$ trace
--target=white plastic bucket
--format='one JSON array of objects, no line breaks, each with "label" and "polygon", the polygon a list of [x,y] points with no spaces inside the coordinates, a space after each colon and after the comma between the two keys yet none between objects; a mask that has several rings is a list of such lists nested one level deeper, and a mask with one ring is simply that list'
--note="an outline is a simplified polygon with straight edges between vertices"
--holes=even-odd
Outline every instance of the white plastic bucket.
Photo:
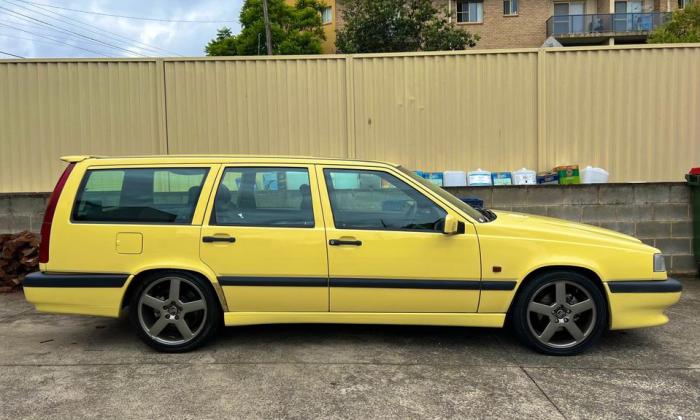
[{"label": "white plastic bucket", "polygon": [[581,183],[586,184],[607,183],[609,178],[609,173],[603,169],[595,167],[588,166],[580,171]]},{"label": "white plastic bucket", "polygon": [[466,173],[463,171],[445,171],[443,175],[443,185],[446,187],[459,187],[467,185],[466,177]]},{"label": "white plastic bucket", "polygon": [[536,171],[524,168],[519,169],[519,170],[512,172],[513,185],[531,185],[537,183],[536,176]]}]

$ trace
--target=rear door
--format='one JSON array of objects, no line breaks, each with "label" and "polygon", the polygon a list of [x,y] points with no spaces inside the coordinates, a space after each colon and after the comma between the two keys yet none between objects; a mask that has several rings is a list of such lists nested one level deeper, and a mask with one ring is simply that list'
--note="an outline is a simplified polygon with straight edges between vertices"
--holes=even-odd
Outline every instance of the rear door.
[{"label": "rear door", "polygon": [[[425,195],[422,187],[397,171],[379,168],[319,166],[319,173],[327,231],[331,312],[476,312],[480,294],[481,264],[477,237],[473,225],[451,209]],[[464,234],[446,235],[441,232],[445,216],[450,213],[463,223],[465,230]]]},{"label": "rear door", "polygon": [[325,232],[314,165],[225,165],[218,179],[210,200],[201,232],[200,255],[203,261],[216,272],[230,311],[249,312],[290,311],[328,311],[328,279]]}]

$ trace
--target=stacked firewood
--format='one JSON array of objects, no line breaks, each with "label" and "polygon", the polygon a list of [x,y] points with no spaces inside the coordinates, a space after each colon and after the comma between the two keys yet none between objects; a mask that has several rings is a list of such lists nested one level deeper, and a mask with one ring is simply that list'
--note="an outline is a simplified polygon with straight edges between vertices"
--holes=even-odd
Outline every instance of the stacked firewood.
[{"label": "stacked firewood", "polygon": [[39,239],[38,235],[27,231],[14,234],[4,234],[0,235],[0,293],[12,291],[20,287],[23,280],[26,275],[38,269],[38,255]]}]

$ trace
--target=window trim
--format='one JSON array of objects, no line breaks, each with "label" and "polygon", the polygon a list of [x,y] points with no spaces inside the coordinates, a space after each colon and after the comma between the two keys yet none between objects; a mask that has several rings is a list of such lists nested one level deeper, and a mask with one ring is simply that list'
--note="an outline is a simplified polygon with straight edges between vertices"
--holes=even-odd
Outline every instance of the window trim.
[{"label": "window trim", "polygon": [[[202,199],[205,185],[211,171],[211,167],[207,166],[142,166],[115,166],[86,168],[82,175],[81,181],[74,197],[69,220],[71,224],[94,224],[103,225],[107,224],[116,225],[149,226],[157,225],[166,226],[192,226],[197,207]],[[76,220],[75,216],[78,209],[78,203],[88,179],[88,173],[93,171],[138,170],[140,169],[166,170],[170,169],[174,170],[185,169],[204,169],[204,175],[200,184],[200,192],[189,221],[187,222],[146,222],[142,221],[138,222],[134,221],[88,221]]]},{"label": "window trim", "polygon": [[390,228],[371,228],[349,227],[338,227],[334,211],[335,211],[329,188],[331,184],[329,172],[334,171],[350,172],[381,173],[387,174],[392,176],[400,181],[430,202],[445,213],[446,216],[451,213],[441,205],[420,190],[416,188],[400,176],[392,172],[381,169],[370,169],[350,167],[343,168],[326,166],[321,168],[325,186],[325,192],[330,206],[331,216],[333,223],[333,227],[338,230],[350,230],[373,231],[396,232],[424,233],[433,234],[443,234],[442,230],[425,230],[398,228],[388,229]]},{"label": "window trim", "polygon": [[215,219],[216,215],[216,198],[219,188],[222,183],[227,170],[246,169],[260,169],[263,173],[266,169],[272,171],[276,170],[303,171],[307,172],[310,189],[312,185],[312,169],[308,166],[269,166],[265,165],[259,166],[254,166],[246,165],[244,166],[223,166],[220,177],[213,189],[211,199],[211,206],[209,206],[210,214],[207,226],[247,228],[271,228],[294,229],[313,229],[317,227],[317,223],[314,205],[313,190],[311,190],[311,196],[312,202],[311,213],[313,224],[308,226],[290,225],[271,225],[241,224],[217,223]]}]

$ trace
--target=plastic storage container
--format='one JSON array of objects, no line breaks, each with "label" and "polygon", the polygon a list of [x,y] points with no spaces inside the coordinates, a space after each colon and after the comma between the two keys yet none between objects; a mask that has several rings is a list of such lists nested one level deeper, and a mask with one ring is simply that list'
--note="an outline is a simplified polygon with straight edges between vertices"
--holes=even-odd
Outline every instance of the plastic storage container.
[{"label": "plastic storage container", "polygon": [[537,176],[536,171],[524,168],[519,169],[519,170],[512,172],[513,185],[528,185],[537,184]]},{"label": "plastic storage container", "polygon": [[492,180],[492,184],[495,186],[512,185],[512,176],[510,172],[492,172],[491,176]]},{"label": "plastic storage container", "polygon": [[443,185],[446,187],[461,187],[467,185],[466,177],[466,173],[463,171],[445,171],[443,175]]},{"label": "plastic storage container", "polygon": [[443,173],[441,172],[432,172],[426,174],[425,178],[429,181],[438,186],[442,187],[443,185]]},{"label": "plastic storage container", "polygon": [[491,175],[491,171],[486,171],[479,168],[478,170],[468,172],[467,178],[467,182],[469,186],[488,186],[492,185]]},{"label": "plastic storage container", "polygon": [[580,173],[581,183],[585,184],[606,183],[608,182],[609,174],[608,172],[601,168],[588,166],[581,170]]},{"label": "plastic storage container", "polygon": [[550,172],[541,172],[537,174],[536,178],[537,184],[544,185],[559,184],[559,177],[557,173],[549,171]]}]

